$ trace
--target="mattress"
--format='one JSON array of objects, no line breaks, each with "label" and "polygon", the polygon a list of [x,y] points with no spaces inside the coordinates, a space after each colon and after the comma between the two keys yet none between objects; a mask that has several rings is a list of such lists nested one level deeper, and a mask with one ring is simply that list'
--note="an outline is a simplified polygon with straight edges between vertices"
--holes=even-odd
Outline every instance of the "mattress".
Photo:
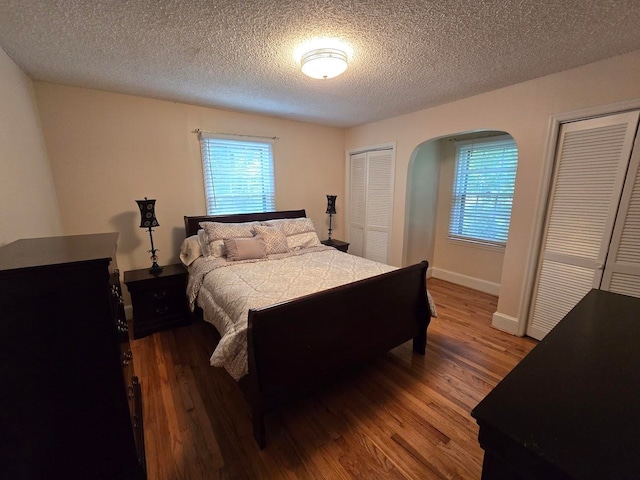
[{"label": "mattress", "polygon": [[203,311],[204,320],[215,326],[222,337],[210,358],[211,366],[224,367],[234,379],[238,380],[248,373],[247,344],[248,312],[250,308],[264,307],[394,270],[394,267],[344,253],[330,247],[320,246],[272,256],[262,259],[231,262],[223,258],[212,260],[198,259],[189,269],[190,274],[188,290],[191,306],[196,303]]}]

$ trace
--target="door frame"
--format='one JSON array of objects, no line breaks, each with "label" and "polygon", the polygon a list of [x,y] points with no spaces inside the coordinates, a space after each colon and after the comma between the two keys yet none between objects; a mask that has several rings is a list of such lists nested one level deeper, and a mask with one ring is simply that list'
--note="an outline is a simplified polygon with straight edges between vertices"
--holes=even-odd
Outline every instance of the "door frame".
[{"label": "door frame", "polygon": [[561,125],[565,123],[573,122],[640,109],[640,99],[632,100],[556,114],[550,116],[548,127],[542,179],[538,193],[538,201],[525,272],[525,276],[518,315],[519,320],[516,335],[524,336],[530,322],[530,308],[533,297],[533,292],[539,263],[550,195],[553,187],[553,172]]}]

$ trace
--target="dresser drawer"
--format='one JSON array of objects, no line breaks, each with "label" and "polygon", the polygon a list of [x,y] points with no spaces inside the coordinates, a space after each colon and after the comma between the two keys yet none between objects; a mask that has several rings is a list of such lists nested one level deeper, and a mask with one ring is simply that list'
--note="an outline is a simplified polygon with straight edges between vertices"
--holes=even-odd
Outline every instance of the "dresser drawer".
[{"label": "dresser drawer", "polygon": [[133,376],[128,387],[128,395],[132,426],[134,435],[134,439],[139,463],[146,468],[146,462],[144,442],[144,435],[142,409],[142,398],[141,387],[137,376]]},{"label": "dresser drawer", "polygon": [[152,321],[167,316],[179,315],[184,313],[185,293],[181,287],[169,286],[163,288],[159,288],[132,293],[132,300],[134,303],[134,315],[136,322],[141,322]]}]

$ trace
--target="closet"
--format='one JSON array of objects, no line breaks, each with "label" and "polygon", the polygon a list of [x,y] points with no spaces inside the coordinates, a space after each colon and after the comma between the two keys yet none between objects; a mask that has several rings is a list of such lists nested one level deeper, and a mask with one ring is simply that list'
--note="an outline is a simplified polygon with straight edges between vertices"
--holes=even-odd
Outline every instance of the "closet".
[{"label": "closet", "polygon": [[640,112],[629,112],[563,124],[560,130],[554,166],[553,181],[550,192],[535,284],[531,304],[527,334],[540,340],[593,288],[640,297],[640,175],[638,167],[640,156],[640,141],[637,134]]},{"label": "closet", "polygon": [[350,154],[349,211],[349,253],[383,263],[388,263],[392,220],[394,174],[394,163],[395,157],[393,148],[385,148]]}]

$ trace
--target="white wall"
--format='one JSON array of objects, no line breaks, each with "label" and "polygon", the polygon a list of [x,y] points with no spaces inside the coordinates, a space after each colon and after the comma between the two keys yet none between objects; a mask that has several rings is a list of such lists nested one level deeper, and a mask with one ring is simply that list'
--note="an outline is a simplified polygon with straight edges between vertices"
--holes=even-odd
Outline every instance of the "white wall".
[{"label": "white wall", "polygon": [[20,238],[41,237],[61,234],[60,214],[52,176],[31,81],[9,57],[4,51],[0,48],[0,177],[1,181],[0,196],[0,246]]},{"label": "white wall", "polygon": [[510,231],[502,269],[497,318],[502,319],[500,327],[515,332],[520,326],[519,311],[529,296],[525,289],[525,281],[541,192],[550,121],[553,115],[640,98],[640,50],[559,73],[413,113],[348,129],[346,135],[346,149],[356,149],[362,146],[395,141],[397,145],[393,226],[391,252],[391,263],[400,265],[404,256],[405,212],[408,164],[416,147],[425,141],[462,132],[481,130],[495,130],[508,132],[518,144],[519,159]]},{"label": "white wall", "polygon": [[[227,111],[87,89],[35,82],[35,90],[61,209],[64,234],[73,234],[118,231],[120,235],[118,250],[118,264],[121,271],[150,267],[148,232],[139,228],[140,218],[135,199],[156,198],[156,213],[160,226],[153,232],[160,265],[178,262],[178,251],[184,236],[183,215],[201,215],[206,214],[200,146],[194,129],[231,133],[280,137],[274,142],[276,205],[278,210],[303,208],[314,222],[322,240],[327,236],[326,194],[344,191],[344,130],[269,117]],[[334,238],[342,238],[344,214],[333,218]],[[344,211],[342,204],[344,198],[339,195],[337,201],[338,212]]]}]

